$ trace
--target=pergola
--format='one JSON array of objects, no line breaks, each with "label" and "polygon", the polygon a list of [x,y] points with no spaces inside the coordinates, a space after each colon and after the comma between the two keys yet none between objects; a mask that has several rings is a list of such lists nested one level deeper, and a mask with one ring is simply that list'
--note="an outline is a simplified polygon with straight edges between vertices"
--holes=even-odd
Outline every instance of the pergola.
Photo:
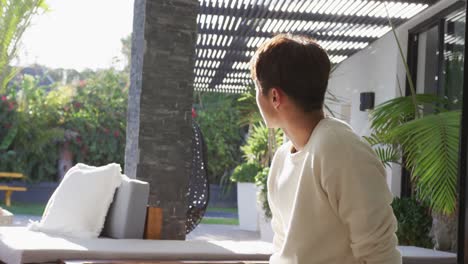
[{"label": "pergola", "polygon": [[392,1],[378,0],[231,0],[200,0],[200,10],[197,18],[198,34],[196,45],[195,75],[194,84],[195,91],[231,93],[242,93],[251,83],[249,69],[249,61],[257,47],[267,39],[279,33],[287,33],[303,34],[314,37],[327,51],[333,64],[337,64],[368,45],[391,30],[388,19],[396,26],[400,25],[431,5],[438,0],[396,0]]}]

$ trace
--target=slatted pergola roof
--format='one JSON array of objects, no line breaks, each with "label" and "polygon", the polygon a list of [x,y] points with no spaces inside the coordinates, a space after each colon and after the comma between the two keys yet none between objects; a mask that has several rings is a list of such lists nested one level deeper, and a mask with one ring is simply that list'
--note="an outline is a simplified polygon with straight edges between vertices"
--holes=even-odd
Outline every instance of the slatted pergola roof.
[{"label": "slatted pergola roof", "polygon": [[242,93],[250,83],[249,62],[251,57],[258,46],[267,39],[279,33],[293,33],[309,35],[315,38],[327,51],[333,64],[337,64],[368,45],[388,32],[390,28],[386,11],[396,27],[436,2],[438,0],[398,0],[394,1],[376,0],[225,0],[200,0],[200,11],[197,19],[198,27],[198,37],[196,47],[196,55],[194,87],[196,91],[231,93]]}]

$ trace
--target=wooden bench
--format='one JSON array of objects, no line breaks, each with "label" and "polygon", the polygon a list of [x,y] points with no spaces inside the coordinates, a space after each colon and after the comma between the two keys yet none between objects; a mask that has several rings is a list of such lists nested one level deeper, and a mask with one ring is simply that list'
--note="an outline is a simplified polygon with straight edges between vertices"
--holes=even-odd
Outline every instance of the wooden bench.
[{"label": "wooden bench", "polygon": [[[16,187],[4,185],[0,185],[0,191],[5,191],[5,205],[8,207],[12,206],[11,205],[11,196],[14,191],[27,191],[27,188],[23,187]],[[23,174],[19,173],[4,172],[0,172],[0,178],[20,179],[24,179],[25,177]]]}]

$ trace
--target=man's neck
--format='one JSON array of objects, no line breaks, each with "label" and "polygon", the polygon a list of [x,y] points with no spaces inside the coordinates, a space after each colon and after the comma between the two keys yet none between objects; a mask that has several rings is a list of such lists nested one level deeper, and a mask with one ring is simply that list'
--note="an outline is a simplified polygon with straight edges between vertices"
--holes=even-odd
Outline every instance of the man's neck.
[{"label": "man's neck", "polygon": [[301,114],[293,115],[289,118],[287,123],[283,129],[287,137],[291,140],[293,147],[292,152],[301,151],[307,143],[313,131],[317,125],[324,118],[324,114],[321,110],[316,112]]}]

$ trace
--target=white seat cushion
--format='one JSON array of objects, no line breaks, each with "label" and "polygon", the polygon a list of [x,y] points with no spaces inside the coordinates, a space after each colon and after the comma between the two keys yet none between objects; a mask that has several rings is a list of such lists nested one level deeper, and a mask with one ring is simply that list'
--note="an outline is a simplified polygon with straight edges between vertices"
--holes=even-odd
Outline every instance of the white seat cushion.
[{"label": "white seat cushion", "polygon": [[271,253],[272,248],[270,243],[258,241],[247,241],[243,242],[229,241],[194,241],[154,240],[124,239],[96,238],[91,239],[83,238],[71,238],[55,237],[44,233],[31,231],[24,227],[0,227],[0,260],[9,264],[54,262],[60,259],[79,259],[84,260],[97,259],[106,259],[111,260],[124,259],[147,260],[268,260]]},{"label": "white seat cushion", "polygon": [[[10,264],[54,262],[59,259],[79,259],[83,260],[98,259],[114,260],[123,259],[146,260],[219,260],[267,260],[272,252],[272,245],[266,242],[256,241],[194,241],[149,240],[129,239],[111,239],[107,238],[87,239],[78,239],[55,237],[39,232],[32,232],[23,227],[0,227],[0,261]],[[404,264],[456,264],[456,254],[408,246],[398,247],[402,254]]]}]

